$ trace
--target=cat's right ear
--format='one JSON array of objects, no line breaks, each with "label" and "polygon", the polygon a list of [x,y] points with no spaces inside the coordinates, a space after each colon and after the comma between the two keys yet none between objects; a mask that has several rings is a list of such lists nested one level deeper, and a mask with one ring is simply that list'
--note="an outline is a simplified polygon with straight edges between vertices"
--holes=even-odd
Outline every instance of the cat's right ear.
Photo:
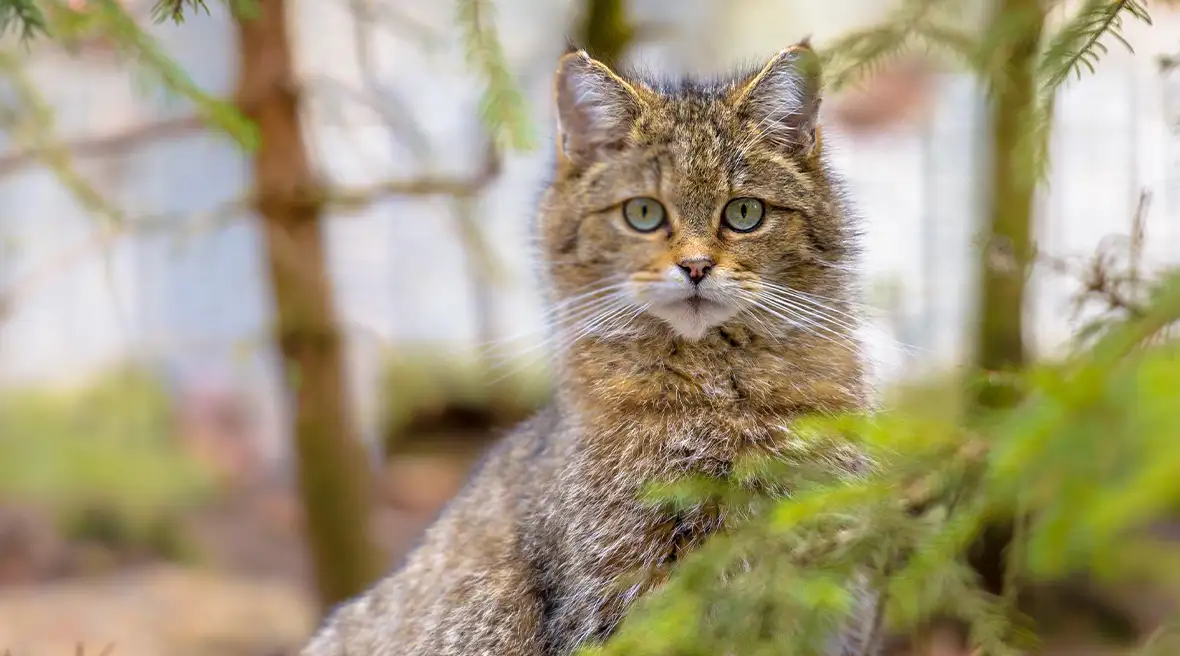
[{"label": "cat's right ear", "polygon": [[731,99],[735,106],[757,126],[758,135],[766,141],[791,153],[818,155],[819,140],[818,117],[821,84],[819,59],[807,38],[799,43],[777,54],[757,73],[749,77],[737,86]]},{"label": "cat's right ear", "polygon": [[603,64],[593,59],[584,51],[566,53],[560,60],[555,80],[557,115],[557,145],[559,161],[577,166],[583,166],[594,161],[601,151],[624,143],[644,103],[637,90]]}]

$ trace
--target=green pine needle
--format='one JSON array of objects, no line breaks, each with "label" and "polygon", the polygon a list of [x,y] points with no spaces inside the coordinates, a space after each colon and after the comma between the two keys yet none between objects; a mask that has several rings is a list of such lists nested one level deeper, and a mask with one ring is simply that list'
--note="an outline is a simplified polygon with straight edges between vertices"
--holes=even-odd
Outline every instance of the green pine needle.
[{"label": "green pine needle", "polygon": [[1082,7],[1052,38],[1041,56],[1038,66],[1039,75],[1043,81],[1045,94],[1053,93],[1072,77],[1080,78],[1084,70],[1093,73],[1098,60],[1109,50],[1102,40],[1108,36],[1122,43],[1128,50],[1133,50],[1122,34],[1123,19],[1126,15],[1151,25],[1151,19],[1143,0],[1086,0]]},{"label": "green pine needle", "polygon": [[497,141],[520,150],[530,150],[534,145],[535,141],[525,99],[508,67],[501,44],[493,28],[492,6],[488,0],[457,0],[457,18],[462,31],[468,65],[476,69],[482,76],[486,85],[481,102],[482,117]]},{"label": "green pine needle", "polygon": [[26,41],[38,35],[45,35],[48,31],[45,16],[37,5],[36,0],[0,0],[0,37],[6,36],[10,29],[16,29],[22,41]]},{"label": "green pine needle", "polygon": [[[15,29],[23,42],[38,36],[52,36],[51,27],[36,0],[0,0],[0,37],[4,36],[11,29]],[[159,23],[170,20],[177,24],[182,23],[187,13],[210,13],[206,0],[157,0],[151,11],[153,21]],[[246,18],[252,17],[257,10],[257,0],[221,0],[235,15]]]},{"label": "green pine needle", "polygon": [[[152,14],[153,20],[158,23],[170,20],[177,24],[182,23],[187,12],[192,13],[199,13],[203,11],[207,16],[210,12],[205,0],[158,0],[153,7]],[[257,10],[257,0],[221,0],[234,15],[242,17],[252,17]]]},{"label": "green pine needle", "polygon": [[941,38],[946,37],[950,42],[949,31],[938,28],[934,22],[935,12],[949,0],[906,0],[893,16],[877,26],[852,32],[825,48],[821,56],[827,86],[833,90],[841,89],[873,75],[885,64],[910,50],[923,36],[926,43],[942,46]]},{"label": "green pine needle", "polygon": [[251,151],[256,148],[259,140],[255,126],[231,104],[211,96],[198,86],[189,76],[163,49],[158,42],[144,31],[116,0],[98,0],[96,18],[101,24],[101,29],[112,36],[114,41],[127,61],[134,61],[141,72],[170,94],[187,99],[193,104],[204,119],[230,136],[244,149]]}]

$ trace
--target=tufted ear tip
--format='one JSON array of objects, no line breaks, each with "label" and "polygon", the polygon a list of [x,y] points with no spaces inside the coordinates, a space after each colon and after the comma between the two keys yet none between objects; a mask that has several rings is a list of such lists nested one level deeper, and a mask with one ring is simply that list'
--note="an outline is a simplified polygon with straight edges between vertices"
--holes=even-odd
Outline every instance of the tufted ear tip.
[{"label": "tufted ear tip", "polygon": [[592,60],[587,51],[576,46],[570,43],[559,59],[557,70],[559,74],[565,69],[567,65],[579,62],[590,62]]},{"label": "tufted ear tip", "polygon": [[594,59],[582,48],[561,56],[555,76],[555,95],[558,119],[558,138],[559,154],[568,161],[581,164],[589,162],[601,149],[624,140],[643,102],[631,86],[604,64]]},{"label": "tufted ear tip", "polygon": [[759,126],[759,132],[769,141],[775,143],[789,151],[809,154],[814,150],[821,91],[820,59],[805,39],[802,46],[796,45],[783,50],[770,59],[760,71],[746,79],[745,83],[736,90],[733,99],[735,106]]}]

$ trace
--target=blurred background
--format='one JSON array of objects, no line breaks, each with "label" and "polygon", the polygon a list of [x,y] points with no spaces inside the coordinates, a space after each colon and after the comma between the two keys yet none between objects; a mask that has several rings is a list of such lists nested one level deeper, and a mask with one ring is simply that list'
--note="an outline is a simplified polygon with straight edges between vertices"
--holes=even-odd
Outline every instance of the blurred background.
[{"label": "blurred background", "polygon": [[[198,104],[161,93],[144,54],[98,32],[24,44],[5,35],[0,140],[0,645],[16,656],[71,653],[79,641],[93,654],[114,643],[116,656],[205,654],[262,656],[293,653],[337,591],[395,561],[461,484],[471,463],[498,433],[545,403],[549,392],[540,302],[527,229],[552,156],[551,74],[570,38],[626,64],[669,74],[722,72],[760,60],[808,35],[820,48],[838,34],[883,20],[895,7],[882,0],[495,0],[493,21],[538,138],[531,152],[497,149],[480,118],[481,77],[467,64],[453,3],[398,0],[263,0],[259,22],[286,25],[285,43],[240,28],[222,6],[189,14],[182,25],[151,22],[151,1],[123,0],[122,6],[198,89],[251,110],[281,112],[283,98],[299,98],[298,122],[277,125],[303,146],[253,155],[209,125]],[[955,367],[965,356],[987,139],[987,98],[974,78],[919,53],[893,60],[861,86],[827,99],[823,140],[847,183],[864,228],[863,286],[869,314],[863,336],[880,384]],[[1153,6],[1154,27],[1130,21],[1123,30],[1135,53],[1113,46],[1094,74],[1068,85],[1055,103],[1050,176],[1037,197],[1037,248],[1056,259],[1086,258],[1105,240],[1143,226],[1143,267],[1180,263],[1180,75],[1166,59],[1180,49],[1180,12]],[[315,574],[307,518],[296,480],[296,424],[318,411],[331,430],[361,445],[376,482],[318,511],[339,519],[340,534],[320,538],[321,550],[360,540],[341,508],[354,510],[374,553],[332,582]],[[1026,304],[1032,353],[1051,356],[1083,321],[1072,301],[1083,281],[1038,269]],[[284,209],[242,201],[254,190],[310,183],[326,188],[316,224],[289,220],[289,232],[267,230],[259,216]],[[340,340],[309,346],[274,338],[284,308],[338,331]],[[291,299],[292,270],[275,254],[285,239],[319,287],[310,306]],[[82,20],[112,0],[53,3],[59,20]],[[358,456],[334,447],[320,452],[327,463]],[[319,401],[296,413],[303,392]],[[259,55],[265,45],[290,56]]]}]

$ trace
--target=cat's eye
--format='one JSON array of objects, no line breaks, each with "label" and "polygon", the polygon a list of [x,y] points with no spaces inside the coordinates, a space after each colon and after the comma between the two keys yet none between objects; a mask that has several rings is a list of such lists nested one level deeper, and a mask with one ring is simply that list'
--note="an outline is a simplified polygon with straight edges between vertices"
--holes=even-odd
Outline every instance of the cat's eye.
[{"label": "cat's eye", "polygon": [[759,199],[745,197],[731,200],[725,207],[723,213],[724,223],[731,229],[737,232],[749,232],[754,230],[762,223],[765,209],[763,204]]},{"label": "cat's eye", "polygon": [[640,232],[652,232],[664,224],[666,216],[664,207],[657,200],[647,197],[631,198],[623,204],[623,215],[630,226]]}]

